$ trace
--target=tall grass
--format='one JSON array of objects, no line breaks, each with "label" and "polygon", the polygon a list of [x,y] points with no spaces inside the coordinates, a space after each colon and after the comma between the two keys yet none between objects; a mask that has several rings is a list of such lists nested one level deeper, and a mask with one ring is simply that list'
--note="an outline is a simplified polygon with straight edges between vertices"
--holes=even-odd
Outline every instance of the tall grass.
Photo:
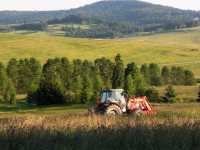
[{"label": "tall grass", "polygon": [[193,118],[186,116],[181,117],[177,116],[171,117],[172,116],[165,117],[159,116],[161,115],[139,118],[130,116],[116,117],[97,116],[79,115],[65,115],[61,116],[54,116],[38,117],[34,116],[0,119],[0,145],[5,150],[62,150],[67,149],[72,150],[116,150],[120,149],[147,150],[200,150],[200,120],[197,118]]}]

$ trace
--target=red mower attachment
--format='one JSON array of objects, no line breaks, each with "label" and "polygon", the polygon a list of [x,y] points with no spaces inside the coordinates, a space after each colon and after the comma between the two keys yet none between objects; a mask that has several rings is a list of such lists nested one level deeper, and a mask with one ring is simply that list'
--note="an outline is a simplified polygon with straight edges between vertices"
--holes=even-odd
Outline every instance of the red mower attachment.
[{"label": "red mower attachment", "polygon": [[142,96],[144,97],[135,97],[129,98],[127,108],[128,111],[132,113],[136,113],[139,112],[146,115],[150,115],[155,113],[155,110],[154,112],[153,108],[149,102],[146,96]]}]

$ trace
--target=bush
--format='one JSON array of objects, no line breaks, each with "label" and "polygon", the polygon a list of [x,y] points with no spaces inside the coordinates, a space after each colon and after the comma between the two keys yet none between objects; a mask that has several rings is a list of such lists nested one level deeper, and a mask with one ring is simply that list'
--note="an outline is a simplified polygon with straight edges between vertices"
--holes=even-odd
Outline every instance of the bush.
[{"label": "bush", "polygon": [[150,102],[159,102],[159,100],[160,100],[158,91],[154,88],[152,88],[148,89],[145,93],[145,94],[148,98]]},{"label": "bush", "polygon": [[44,81],[41,81],[39,88],[34,92],[30,92],[28,95],[28,102],[34,103],[38,105],[46,105],[57,104],[61,104],[66,103],[66,98],[63,87],[58,83],[54,83],[43,80]]},{"label": "bush", "polygon": [[165,95],[162,100],[164,102],[168,103],[172,103],[176,102],[176,94],[174,89],[173,86],[169,85],[166,89],[165,92],[166,90]]}]

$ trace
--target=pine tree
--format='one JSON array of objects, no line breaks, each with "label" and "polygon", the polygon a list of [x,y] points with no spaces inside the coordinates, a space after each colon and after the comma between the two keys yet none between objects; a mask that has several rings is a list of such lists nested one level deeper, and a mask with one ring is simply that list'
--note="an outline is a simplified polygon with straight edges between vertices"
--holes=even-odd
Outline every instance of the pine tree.
[{"label": "pine tree", "polygon": [[144,96],[145,94],[146,88],[147,90],[147,85],[145,81],[145,80],[139,72],[138,75],[137,73],[133,80],[133,82],[135,86],[136,96]]},{"label": "pine tree", "polygon": [[128,66],[125,68],[125,79],[128,75],[132,75],[133,79],[134,77],[138,72],[139,74],[139,70],[136,64],[135,63],[131,63],[126,65]]},{"label": "pine tree", "polygon": [[7,73],[9,77],[12,81],[12,82],[14,85],[16,89],[18,86],[18,61],[17,60],[13,58],[14,59],[10,59],[7,66]]},{"label": "pine tree", "polygon": [[196,83],[194,75],[191,71],[187,70],[185,70],[184,73],[184,85],[194,85]]},{"label": "pine tree", "polygon": [[93,90],[91,78],[89,78],[89,77],[87,74],[83,76],[82,83],[81,99],[81,103],[84,104],[91,101],[92,99],[93,94]]},{"label": "pine tree", "polygon": [[171,69],[171,80],[173,85],[184,85],[184,78],[185,76],[184,71],[182,67],[177,67],[173,66]]},{"label": "pine tree", "polygon": [[124,78],[124,69],[123,60],[122,62],[121,57],[119,53],[115,58],[115,65],[113,71],[112,83],[112,87],[115,89],[119,88],[123,88]]},{"label": "pine tree", "polygon": [[40,62],[38,61],[34,58],[30,58],[29,63],[30,76],[28,77],[30,85],[29,83],[29,87],[28,85],[27,89],[28,87],[27,91],[33,91],[37,88],[38,88],[41,76],[42,70]]},{"label": "pine tree", "polygon": [[81,96],[83,87],[82,83],[83,83],[82,79],[80,75],[76,76],[74,76],[72,77],[71,92],[73,93],[72,100],[73,98],[73,103],[81,103]]},{"label": "pine tree", "polygon": [[126,79],[125,82],[125,91],[129,94],[127,95],[134,96],[136,93],[136,87],[134,83],[134,81],[132,75],[129,74]]},{"label": "pine tree", "polygon": [[63,80],[64,85],[67,90],[70,90],[72,82],[71,80],[72,74],[73,73],[72,66],[70,62],[67,58],[61,58],[61,66],[59,72],[59,73],[61,77],[62,82]]},{"label": "pine tree", "polygon": [[104,88],[108,88],[108,89],[112,87],[112,84],[111,83],[113,71],[114,65],[110,60],[103,57],[104,58],[96,59],[95,62],[95,67],[99,69],[99,72],[101,76],[103,82],[103,86]]},{"label": "pine tree", "polygon": [[38,105],[49,105],[56,104],[71,103],[67,101],[65,94],[65,90],[62,82],[59,76],[54,76],[50,81],[49,78],[45,78],[48,76],[43,76],[43,78],[41,79],[39,87],[35,92],[31,93],[28,94],[28,102],[35,103]]},{"label": "pine tree", "polygon": [[157,64],[153,64],[153,63],[149,65],[149,69],[150,83],[152,85],[158,86],[162,84],[161,77],[160,69],[158,65]]},{"label": "pine tree", "polygon": [[143,76],[147,84],[150,84],[150,80],[149,69],[147,64],[143,64],[140,69],[140,72]]},{"label": "pine tree", "polygon": [[184,85],[184,79],[185,75],[184,70],[182,67],[177,67],[177,75],[176,73],[177,77],[176,76],[177,80],[177,85]]},{"label": "pine tree", "polygon": [[162,69],[161,73],[162,79],[162,80],[165,85],[170,83],[170,69],[166,66],[165,65]]},{"label": "pine tree", "polygon": [[93,77],[93,85],[94,93],[94,97],[98,96],[100,91],[103,87],[103,82],[100,75],[99,71],[96,67],[93,72],[94,72]]}]

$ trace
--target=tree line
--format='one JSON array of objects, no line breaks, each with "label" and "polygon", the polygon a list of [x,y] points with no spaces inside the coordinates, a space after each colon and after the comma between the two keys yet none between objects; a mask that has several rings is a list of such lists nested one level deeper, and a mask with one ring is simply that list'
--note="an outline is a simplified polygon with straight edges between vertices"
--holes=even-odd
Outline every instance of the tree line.
[{"label": "tree line", "polygon": [[15,94],[28,94],[28,102],[38,104],[38,105],[68,103],[68,104],[81,103],[88,103],[94,101],[95,97],[98,96],[101,89],[122,88],[130,95],[137,95],[135,96],[147,95],[152,101],[156,99],[155,96],[159,94],[151,86],[172,85],[192,85],[196,84],[194,74],[189,70],[185,70],[184,68],[175,66],[171,67],[165,66],[160,68],[158,64],[144,64],[139,66],[133,62],[126,65],[119,54],[115,57],[114,62],[104,57],[96,59],[94,62],[87,60],[74,59],[73,61],[70,61],[66,58],[62,58],[48,59],[46,63],[42,66],[40,62],[34,58],[26,59],[11,59],[5,67],[2,63],[0,66],[0,89],[1,101],[6,101],[11,103],[15,103]]}]

